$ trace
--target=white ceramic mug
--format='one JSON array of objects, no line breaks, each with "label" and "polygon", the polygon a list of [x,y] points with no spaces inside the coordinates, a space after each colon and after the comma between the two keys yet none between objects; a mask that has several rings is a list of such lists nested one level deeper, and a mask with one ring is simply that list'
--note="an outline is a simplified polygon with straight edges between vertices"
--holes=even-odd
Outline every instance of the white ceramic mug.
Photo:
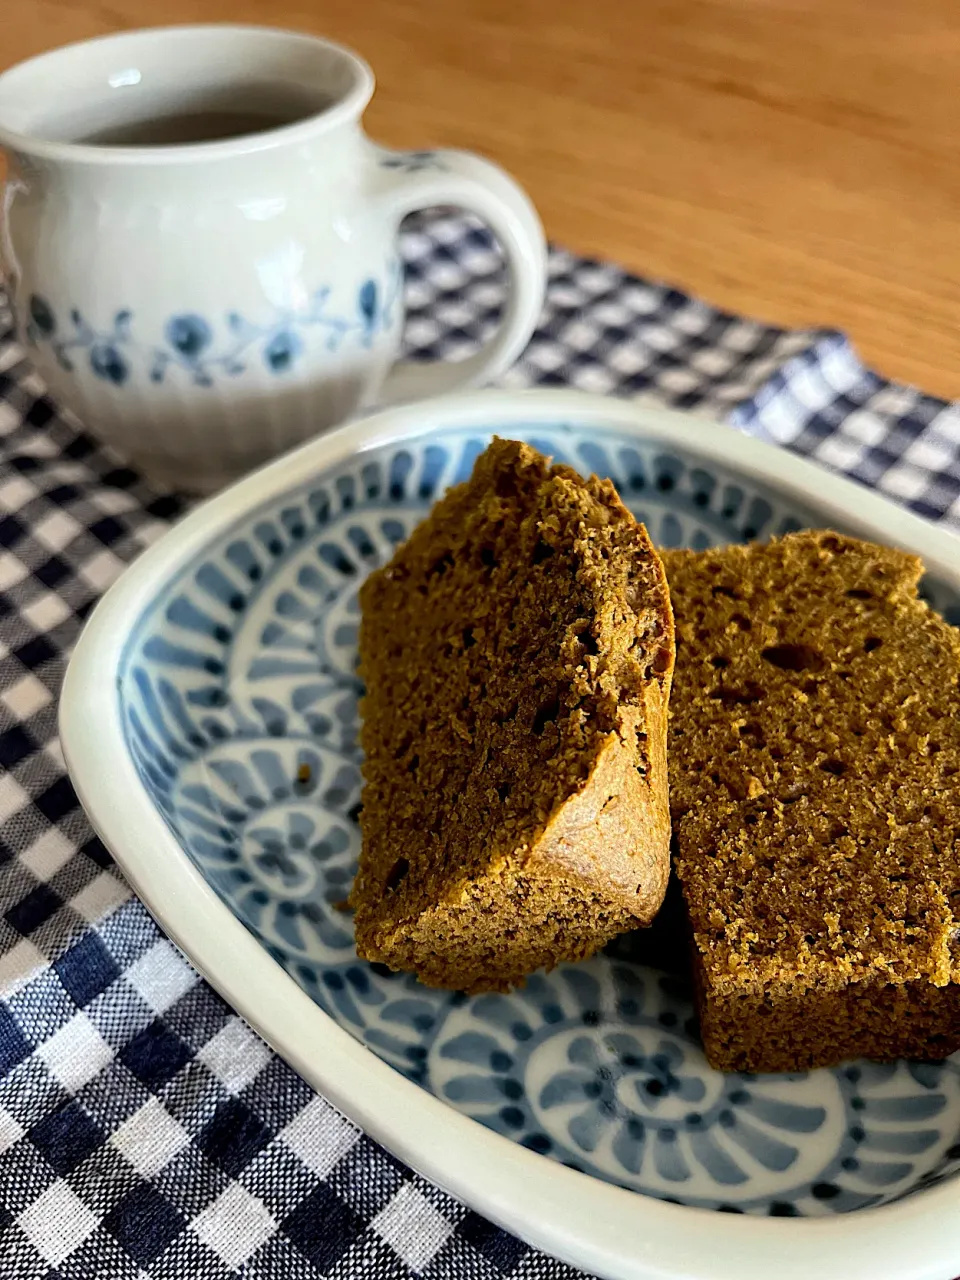
[{"label": "white ceramic mug", "polygon": [[[462,152],[393,152],[374,145],[363,133],[360,117],[374,89],[371,71],[354,53],[317,38],[273,29],[224,25],[154,29],[106,37],[41,55],[0,75],[0,140],[10,160],[0,225],[0,258],[23,334],[50,390],[88,429],[160,483],[207,492],[374,401],[408,400],[493,378],[516,358],[535,327],[546,282],[542,226],[528,198],[506,174],[485,160]],[[397,363],[404,315],[397,229],[407,213],[441,204],[474,211],[491,227],[504,251],[510,280],[507,305],[500,328],[482,352],[460,363]]]}]

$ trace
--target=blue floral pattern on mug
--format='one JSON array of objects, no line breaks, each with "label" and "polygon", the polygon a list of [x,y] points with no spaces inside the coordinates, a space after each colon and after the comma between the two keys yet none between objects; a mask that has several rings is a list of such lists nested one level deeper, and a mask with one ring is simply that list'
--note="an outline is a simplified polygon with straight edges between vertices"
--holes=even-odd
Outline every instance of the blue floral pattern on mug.
[{"label": "blue floral pattern on mug", "polygon": [[92,371],[99,377],[120,386],[128,380],[131,368],[126,348],[131,344],[131,313],[128,309],[116,312],[110,330],[96,330],[75,307],[69,313],[71,329],[65,332],[58,323],[54,310],[48,301],[40,295],[32,294],[28,301],[27,339],[32,343],[49,342],[61,367],[68,371],[73,371],[76,354],[81,351],[85,353]]},{"label": "blue floral pattern on mug", "polygon": [[326,351],[337,352],[347,340],[369,349],[378,332],[390,330],[395,322],[402,280],[400,262],[390,263],[383,284],[371,275],[357,287],[353,314],[333,310],[329,286],[316,289],[304,306],[281,309],[267,322],[254,322],[238,312],[229,313],[221,336],[207,317],[190,311],[171,316],[163,328],[163,345],[143,345],[134,334],[134,315],[130,309],[118,310],[109,329],[97,329],[76,308],[69,311],[69,326],[62,325],[50,300],[35,292],[28,298],[26,336],[31,344],[49,343],[61,368],[73,372],[77,356],[84,355],[94,375],[119,387],[145,369],[150,380],[162,383],[172,369],[182,370],[196,386],[213,386],[218,374],[234,377],[243,374],[255,359],[273,375],[282,376],[293,369],[306,350],[307,341],[316,333]]},{"label": "blue floral pattern on mug", "polygon": [[428,171],[447,171],[448,167],[440,154],[433,150],[417,150],[415,151],[381,151],[378,162],[380,167],[400,172],[413,173]]},{"label": "blue floral pattern on mug", "polygon": [[[895,1200],[960,1172],[960,1063],[850,1063],[835,1069],[779,1076],[723,1075],[709,1068],[700,1045],[693,1006],[684,982],[637,963],[630,934],[587,962],[534,975],[520,992],[472,997],[422,987],[416,980],[358,960],[345,903],[359,851],[358,588],[367,572],[386,561],[446,488],[466,477],[489,437],[487,432],[439,430],[428,437],[370,449],[255,511],[209,546],[146,608],[123,660],[119,695],[131,757],[154,803],[211,886],[294,979],[340,1025],[403,1074],[459,1111],[536,1153],[643,1194],[716,1211],[784,1216],[838,1214]],[[756,481],[634,435],[561,424],[528,431],[514,423],[509,430],[560,461],[610,478],[659,545],[700,547],[784,533],[811,523],[812,515]],[[185,315],[170,336],[195,361],[208,349],[206,329]],[[924,591],[937,609],[956,621],[960,599],[947,585],[927,581]],[[379,304],[365,297],[357,313],[374,315]],[[33,322],[51,325],[42,308]]]}]

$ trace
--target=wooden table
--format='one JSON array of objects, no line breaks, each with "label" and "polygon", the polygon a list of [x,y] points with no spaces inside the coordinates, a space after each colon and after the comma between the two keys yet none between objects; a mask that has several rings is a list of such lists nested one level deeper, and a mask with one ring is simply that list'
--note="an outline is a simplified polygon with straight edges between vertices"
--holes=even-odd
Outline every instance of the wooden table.
[{"label": "wooden table", "polygon": [[876,369],[943,395],[960,396],[960,13],[954,0],[515,0],[124,0],[8,0],[0,20],[0,67],[64,42],[140,25],[226,20],[284,25],[322,33],[360,49],[378,71],[379,91],[367,118],[371,134],[395,145],[451,144],[481,150],[511,169],[533,195],[552,238],[574,249],[618,261],[646,275],[666,279],[725,307],[787,326],[823,325],[844,328]]}]

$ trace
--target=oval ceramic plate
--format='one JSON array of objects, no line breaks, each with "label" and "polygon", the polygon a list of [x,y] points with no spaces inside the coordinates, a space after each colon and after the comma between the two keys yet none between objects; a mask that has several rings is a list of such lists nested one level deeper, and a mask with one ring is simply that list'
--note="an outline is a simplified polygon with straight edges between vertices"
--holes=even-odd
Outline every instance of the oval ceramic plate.
[{"label": "oval ceramic plate", "polygon": [[785,1076],[723,1076],[706,1066],[683,979],[642,965],[630,937],[588,962],[534,975],[520,993],[469,998],[432,989],[356,958],[349,915],[342,911],[359,850],[358,681],[355,674],[359,583],[410,531],[446,487],[464,478],[492,434],[526,439],[556,459],[611,478],[658,544],[696,546],[761,538],[807,526],[831,526],[917,551],[929,566],[924,590],[950,620],[960,619],[960,574],[955,540],[879,499],[794,457],[707,422],[567,393],[481,393],[388,412],[321,438],[203,506],[136,564],[95,612],[69,669],[61,711],[65,754],[90,819],[161,924],[219,989],[312,1083],[405,1160],[507,1228],[586,1269],[609,1277],[797,1277],[841,1264],[846,1277],[947,1280],[960,1263],[960,1062],[870,1064]]}]

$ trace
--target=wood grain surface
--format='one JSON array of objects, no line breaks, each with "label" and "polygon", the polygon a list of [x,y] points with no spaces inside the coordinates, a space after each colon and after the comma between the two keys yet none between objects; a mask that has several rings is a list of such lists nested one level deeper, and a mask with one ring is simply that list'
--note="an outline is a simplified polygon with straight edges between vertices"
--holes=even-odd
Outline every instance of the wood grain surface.
[{"label": "wood grain surface", "polygon": [[264,22],[325,34],[356,47],[374,65],[380,87],[366,120],[373,137],[398,146],[455,145],[480,150],[506,166],[530,190],[552,238],[578,251],[615,260],[645,275],[668,280],[727,308],[787,326],[839,326],[851,335],[865,359],[880,371],[943,395],[960,396],[960,10],[955,0],[507,0],[69,0],[1,0],[0,67],[66,42],[135,26],[202,21]]}]

